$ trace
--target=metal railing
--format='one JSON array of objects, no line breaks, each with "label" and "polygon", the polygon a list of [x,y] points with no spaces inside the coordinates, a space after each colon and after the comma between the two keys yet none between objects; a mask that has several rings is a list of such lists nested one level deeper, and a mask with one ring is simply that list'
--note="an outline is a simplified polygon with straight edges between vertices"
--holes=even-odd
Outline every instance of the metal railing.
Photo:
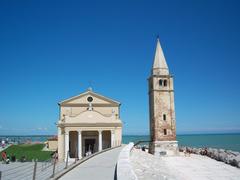
[{"label": "metal railing", "polygon": [[[77,158],[77,154],[75,154],[75,160],[73,161],[69,161],[69,150],[65,162],[60,162],[58,161],[58,157],[56,153],[54,155],[51,159],[41,162],[36,159],[31,162],[10,162],[10,164],[0,164],[0,170],[1,168],[0,175],[0,180],[20,180],[24,179],[29,180],[36,180],[53,179],[64,171],[68,171],[80,163],[85,161],[94,156],[98,154],[106,151],[111,149],[113,148],[108,148],[98,152],[94,153],[88,156],[84,157],[80,159]],[[119,147],[120,146],[116,146],[115,148]]]},{"label": "metal railing", "polygon": [[139,145],[141,143],[149,143],[149,144],[153,141],[147,140],[143,140],[145,141],[138,141],[133,145],[135,146]]},{"label": "metal railing", "polygon": [[10,162],[10,164],[0,164],[1,171],[0,172],[0,180],[13,180],[11,179],[18,180],[26,179],[29,180],[40,180],[49,179],[54,177],[56,173],[58,173],[66,168],[66,166],[64,162],[59,162],[57,158],[57,157],[56,153],[52,158],[48,160],[43,162],[39,162],[38,160],[35,160],[31,162]]}]

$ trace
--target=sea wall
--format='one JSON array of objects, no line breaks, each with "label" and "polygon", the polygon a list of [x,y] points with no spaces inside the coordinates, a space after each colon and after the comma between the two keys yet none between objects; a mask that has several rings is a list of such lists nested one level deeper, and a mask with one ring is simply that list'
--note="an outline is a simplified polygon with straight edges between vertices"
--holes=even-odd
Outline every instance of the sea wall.
[{"label": "sea wall", "polygon": [[238,152],[233,151],[229,150],[220,149],[212,148],[202,148],[184,147],[179,147],[179,151],[181,152],[192,153],[207,156],[218,161],[221,161],[236,167],[240,168],[240,153]]},{"label": "sea wall", "polygon": [[136,176],[135,172],[134,172],[130,162],[130,154],[132,149],[134,145],[132,142],[131,142],[122,149],[119,155],[117,165],[117,180],[138,180],[137,176]]}]

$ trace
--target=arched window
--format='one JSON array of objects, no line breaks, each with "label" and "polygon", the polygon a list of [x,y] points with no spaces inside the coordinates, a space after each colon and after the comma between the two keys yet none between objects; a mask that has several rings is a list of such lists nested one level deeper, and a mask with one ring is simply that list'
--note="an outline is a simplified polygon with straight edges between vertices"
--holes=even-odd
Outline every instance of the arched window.
[{"label": "arched window", "polygon": [[167,80],[164,80],[164,86],[167,86]]},{"label": "arched window", "polygon": [[167,135],[167,129],[164,129],[164,135]]},{"label": "arched window", "polygon": [[166,120],[166,114],[163,114],[163,120]]},{"label": "arched window", "polygon": [[159,81],[159,85],[162,86],[163,84],[163,80],[161,78]]}]

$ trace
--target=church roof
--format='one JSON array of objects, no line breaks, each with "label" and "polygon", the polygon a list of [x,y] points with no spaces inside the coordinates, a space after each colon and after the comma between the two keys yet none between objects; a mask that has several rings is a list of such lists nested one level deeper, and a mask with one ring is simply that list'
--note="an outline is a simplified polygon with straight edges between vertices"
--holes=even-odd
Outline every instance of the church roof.
[{"label": "church roof", "polygon": [[157,38],[157,42],[155,54],[152,70],[152,74],[155,75],[169,75],[168,65],[167,65],[165,57],[163,51],[161,47],[159,38]]},{"label": "church roof", "polygon": [[97,98],[102,100],[111,104],[118,105],[122,104],[121,103],[112,99],[109,98],[105,96],[99,94],[95,92],[94,93],[90,87],[88,90],[76,96],[74,96],[65,100],[62,101],[57,104],[62,105],[69,103],[74,102],[74,100],[80,99],[82,97],[86,96],[90,96],[97,97]]}]

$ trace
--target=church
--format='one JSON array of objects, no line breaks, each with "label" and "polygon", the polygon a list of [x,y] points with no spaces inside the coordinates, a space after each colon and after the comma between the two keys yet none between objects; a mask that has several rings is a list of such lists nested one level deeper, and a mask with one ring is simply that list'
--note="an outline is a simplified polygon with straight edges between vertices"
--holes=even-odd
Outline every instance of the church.
[{"label": "church", "polygon": [[85,156],[108,148],[117,146],[121,145],[122,141],[122,123],[120,119],[120,102],[111,99],[95,92],[90,88],[87,91],[58,103],[59,107],[59,120],[57,124],[58,130],[58,152],[59,160],[65,161],[68,158],[76,158],[80,159]]},{"label": "church", "polygon": [[[76,158],[80,159],[85,156],[109,148],[120,146],[122,143],[122,123],[120,119],[120,102],[108,98],[95,92],[90,87],[87,91],[75,96],[60,102],[59,104],[59,120],[57,124],[58,130],[58,155],[60,160],[65,160],[68,158]],[[176,140],[176,127],[174,97],[173,76],[170,74],[168,66],[161,47],[159,39],[157,39],[156,51],[150,76],[148,79],[149,95],[149,114],[150,138],[149,153],[156,155],[176,155],[178,152],[178,143]]]}]

